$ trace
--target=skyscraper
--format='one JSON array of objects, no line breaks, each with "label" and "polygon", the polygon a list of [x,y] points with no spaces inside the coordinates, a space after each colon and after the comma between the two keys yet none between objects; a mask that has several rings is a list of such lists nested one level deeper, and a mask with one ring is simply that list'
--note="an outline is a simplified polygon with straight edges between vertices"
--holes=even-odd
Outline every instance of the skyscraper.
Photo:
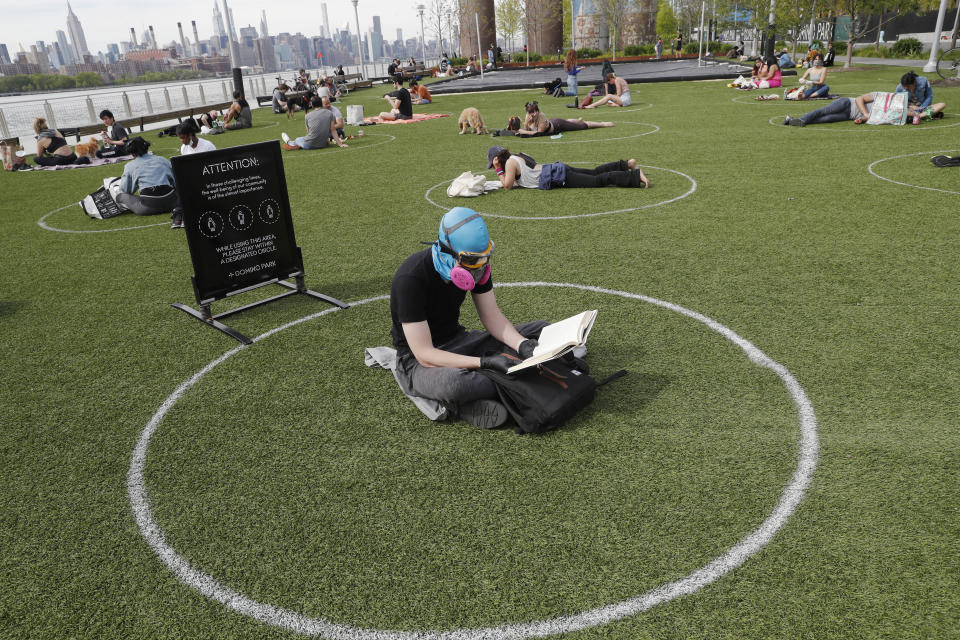
[{"label": "skyscraper", "polygon": [[11,64],[11,60],[8,49],[6,44],[0,43],[0,63],[7,64]]},{"label": "skyscraper", "polygon": [[269,37],[268,32],[268,28],[266,14],[265,10],[262,10],[262,13],[260,25],[260,37],[265,38]]},{"label": "skyscraper", "polygon": [[213,28],[214,36],[219,38],[228,35],[224,24],[223,16],[217,3],[215,1],[213,11]]},{"label": "skyscraper", "polygon": [[322,2],[323,28],[323,37],[330,38],[334,37],[329,28],[329,22],[327,8],[327,4]]},{"label": "skyscraper", "polygon": [[89,52],[82,27],[78,18],[73,12],[68,0],[67,30],[70,36],[73,51],[77,60],[82,60],[84,55],[89,55]]},{"label": "skyscraper", "polygon": [[381,27],[380,16],[373,16],[373,31],[378,34],[381,34]]},{"label": "skyscraper", "polygon": [[72,51],[72,47],[69,45],[66,33],[62,30],[56,30],[57,42],[59,46],[59,51],[65,65],[68,64],[75,64],[77,61],[74,56]]}]

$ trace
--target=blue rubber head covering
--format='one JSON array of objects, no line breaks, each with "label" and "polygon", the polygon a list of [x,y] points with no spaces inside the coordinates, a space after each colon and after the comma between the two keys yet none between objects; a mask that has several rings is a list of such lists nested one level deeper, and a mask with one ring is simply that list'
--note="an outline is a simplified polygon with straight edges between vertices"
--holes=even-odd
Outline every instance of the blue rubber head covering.
[{"label": "blue rubber head covering", "polygon": [[455,207],[446,213],[440,221],[438,233],[438,241],[432,244],[432,256],[435,269],[445,280],[451,280],[450,272],[456,265],[456,257],[441,250],[441,242],[455,253],[463,251],[480,253],[486,251],[490,244],[490,236],[486,225],[482,217],[474,210],[463,207]]}]

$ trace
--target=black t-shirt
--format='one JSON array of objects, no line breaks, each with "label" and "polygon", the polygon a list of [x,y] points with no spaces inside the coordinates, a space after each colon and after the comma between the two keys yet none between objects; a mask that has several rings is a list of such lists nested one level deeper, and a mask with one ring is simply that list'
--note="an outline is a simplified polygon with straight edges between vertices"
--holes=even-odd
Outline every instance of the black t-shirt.
[{"label": "black t-shirt", "polygon": [[396,72],[398,67],[398,65],[394,63],[391,63],[387,68],[387,72],[388,76],[392,78]]},{"label": "black t-shirt", "polygon": [[400,102],[398,109],[400,115],[410,117],[413,115],[411,97],[409,92],[406,88],[402,87],[401,88],[388,94],[392,97],[399,98]]},{"label": "black t-shirt", "polygon": [[[408,257],[394,275],[391,289],[390,304],[393,327],[391,331],[394,345],[400,356],[411,353],[400,324],[427,321],[431,332],[432,341],[435,346],[444,344],[462,330],[459,320],[460,309],[467,293],[441,277],[434,267],[431,248]],[[491,277],[484,283],[475,287],[472,293],[481,294],[490,291],[493,285]]]}]

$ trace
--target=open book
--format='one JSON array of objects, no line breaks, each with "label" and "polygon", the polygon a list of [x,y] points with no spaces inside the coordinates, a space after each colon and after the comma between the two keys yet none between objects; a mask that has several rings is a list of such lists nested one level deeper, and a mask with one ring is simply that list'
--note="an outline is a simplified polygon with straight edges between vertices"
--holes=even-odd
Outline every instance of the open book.
[{"label": "open book", "polygon": [[584,345],[595,321],[597,310],[589,310],[545,327],[539,337],[538,344],[531,357],[508,369],[508,373],[514,373],[520,370],[543,363],[561,356],[571,351],[578,346]]}]

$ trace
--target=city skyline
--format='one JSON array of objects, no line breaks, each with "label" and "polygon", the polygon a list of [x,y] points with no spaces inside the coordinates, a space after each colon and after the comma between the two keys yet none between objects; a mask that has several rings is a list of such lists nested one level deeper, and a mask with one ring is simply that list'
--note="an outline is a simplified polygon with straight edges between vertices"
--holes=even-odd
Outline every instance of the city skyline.
[{"label": "city skyline", "polygon": [[[129,19],[123,22],[123,6],[104,0],[69,0],[36,7],[14,6],[3,10],[7,15],[0,28],[0,43],[5,43],[12,57],[22,45],[26,51],[39,41],[63,44],[58,37],[60,30],[68,37],[71,55],[77,55],[69,15],[75,15],[82,30],[83,40],[79,44],[93,54],[109,51],[108,45],[131,41],[130,29],[135,28],[138,38],[152,26],[159,46],[179,41],[178,21],[186,26],[196,21],[201,41],[214,35],[214,1],[200,2],[181,0],[170,0],[159,7],[144,7],[129,11]],[[326,20],[319,2],[306,18],[302,10],[277,8],[264,9],[262,0],[235,0],[228,3],[235,30],[249,26],[256,28],[261,25],[265,11],[271,34],[300,32],[308,36],[319,36],[325,23],[333,30],[343,30],[346,26],[354,36],[356,29],[352,4],[347,0],[327,2]],[[384,0],[359,0],[360,30],[365,35],[374,28],[374,16],[379,16],[383,32],[394,32],[400,28],[407,37],[420,37],[420,24],[416,12],[416,2],[410,2],[408,12],[398,11],[397,4]],[[194,42],[193,32],[187,29],[188,41]],[[105,15],[109,15],[109,22],[99,18]],[[218,3],[218,12],[222,12],[222,4]]]}]

